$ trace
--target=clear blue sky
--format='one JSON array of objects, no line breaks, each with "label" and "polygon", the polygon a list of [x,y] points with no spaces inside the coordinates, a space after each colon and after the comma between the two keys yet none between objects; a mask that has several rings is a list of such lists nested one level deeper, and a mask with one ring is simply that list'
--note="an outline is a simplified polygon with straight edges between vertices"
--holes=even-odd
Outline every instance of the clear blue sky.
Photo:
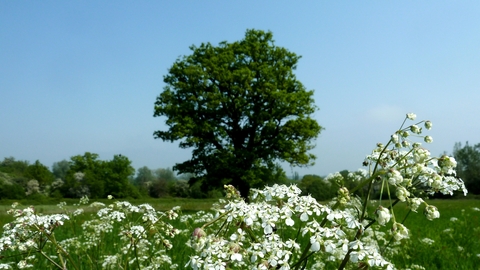
[{"label": "clear blue sky", "polygon": [[154,101],[164,88],[163,77],[176,58],[190,53],[189,46],[206,42],[235,41],[243,38],[246,29],[252,28],[272,31],[277,45],[284,47],[302,56],[295,75],[309,89],[315,89],[315,103],[320,109],[314,116],[325,129],[318,138],[313,153],[318,157],[314,166],[302,169],[285,167],[287,173],[314,174],[323,175],[345,169],[356,170],[378,142],[386,142],[408,112],[415,112],[419,118],[433,121],[433,144],[427,145],[433,154],[451,153],[455,142],[480,143],[480,1],[299,1],[133,1],[0,1],[0,158],[12,156],[20,160],[39,161],[48,166],[88,151],[99,154],[101,159],[108,160],[115,154],[126,155],[135,167],[166,168],[189,158],[191,150],[178,149],[178,145],[153,139],[153,131],[165,128],[164,119],[153,117]]}]

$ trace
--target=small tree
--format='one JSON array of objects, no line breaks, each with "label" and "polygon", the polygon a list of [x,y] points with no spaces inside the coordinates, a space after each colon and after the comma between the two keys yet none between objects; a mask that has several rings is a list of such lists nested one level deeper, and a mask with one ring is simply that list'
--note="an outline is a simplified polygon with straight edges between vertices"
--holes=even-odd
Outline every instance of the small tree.
[{"label": "small tree", "polygon": [[312,142],[322,129],[310,115],[316,111],[313,98],[313,91],[307,91],[301,82],[297,80],[293,72],[300,57],[284,48],[275,46],[272,33],[255,30],[247,30],[244,39],[233,43],[222,42],[216,47],[209,43],[191,47],[192,54],[177,60],[164,78],[166,86],[155,102],[155,117],[165,116],[168,131],[154,131],[154,137],[171,142],[181,140],[179,147],[184,148],[193,148],[192,156],[190,160],[175,165],[173,169],[183,173],[192,173],[197,176],[190,179],[191,184],[201,180],[204,189],[217,189],[228,183],[238,188],[242,196],[248,196],[250,187],[265,183],[265,179],[257,177],[266,170],[273,172],[276,160],[285,161],[295,166],[306,166],[312,164],[315,156],[309,152],[314,146]]},{"label": "small tree", "polygon": [[29,161],[23,161],[17,160],[13,157],[6,157],[0,164],[0,171],[14,175],[19,177],[23,176],[25,171],[29,165]]},{"label": "small tree", "polygon": [[466,186],[470,193],[476,194],[480,194],[480,143],[473,146],[469,145],[467,141],[463,148],[461,143],[457,142],[454,147],[453,155],[457,162],[457,170],[458,176],[464,180]]},{"label": "small tree", "polygon": [[66,160],[65,159],[63,160],[58,162],[54,162],[52,166],[52,172],[56,179],[60,178],[60,179],[64,180],[68,172],[70,165],[70,163]]},{"label": "small tree", "polygon": [[153,174],[152,170],[151,170],[146,166],[145,166],[138,169],[136,177],[134,179],[134,184],[139,190],[143,195],[148,195],[149,191],[149,187],[153,182],[155,180],[155,176]]},{"label": "small tree", "polygon": [[121,155],[114,155],[113,160],[104,162],[104,170],[103,172],[105,184],[105,195],[112,195],[117,198],[134,197],[134,198],[139,196],[138,190],[131,184],[128,177],[134,174],[135,170],[131,165],[131,161],[125,156]]},{"label": "small tree", "polygon": [[98,154],[86,152],[83,156],[79,155],[72,157],[70,163],[70,168],[67,174],[65,182],[60,189],[65,197],[80,197],[86,195],[93,198],[104,198],[108,195],[112,195],[118,198],[127,197],[138,197],[139,193],[130,182],[129,178],[135,171],[131,165],[131,161],[127,157],[120,155],[115,155],[112,161],[103,161],[98,159]]},{"label": "small tree", "polygon": [[36,160],[34,164],[28,166],[25,171],[24,176],[30,179],[35,179],[40,186],[44,186],[49,185],[54,181],[54,175],[50,171],[47,166],[46,166],[39,162],[39,160]]}]

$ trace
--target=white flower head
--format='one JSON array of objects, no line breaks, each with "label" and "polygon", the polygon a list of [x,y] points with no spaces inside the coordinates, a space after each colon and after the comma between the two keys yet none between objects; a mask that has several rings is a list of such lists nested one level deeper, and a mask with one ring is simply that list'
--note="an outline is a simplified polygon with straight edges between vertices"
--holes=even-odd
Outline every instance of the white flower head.
[{"label": "white flower head", "polygon": [[428,220],[432,220],[440,217],[440,214],[438,210],[435,206],[431,205],[429,205],[425,207],[424,213]]},{"label": "white flower head", "polygon": [[403,182],[403,178],[401,174],[398,170],[392,169],[391,168],[388,174],[388,181],[391,185],[395,185],[399,184]]},{"label": "white flower head", "polygon": [[390,221],[391,215],[389,209],[382,207],[384,206],[379,206],[375,213],[376,215],[377,222],[381,225],[384,225]]},{"label": "white flower head", "polygon": [[404,187],[402,186],[398,186],[396,190],[396,195],[397,197],[400,201],[405,202],[408,197],[410,196],[410,192]]},{"label": "white flower head", "polygon": [[411,120],[415,120],[416,118],[416,114],[412,113],[407,113],[406,117]]},{"label": "white flower head", "polygon": [[424,200],[420,198],[407,198],[407,201],[410,208],[413,212],[417,212],[418,207],[424,202]]},{"label": "white flower head", "polygon": [[402,224],[395,222],[392,227],[393,235],[396,240],[399,241],[403,239],[405,239],[409,237],[409,232],[407,228]]},{"label": "white flower head", "polygon": [[428,245],[432,245],[435,241],[429,238],[424,238],[420,240],[422,242]]},{"label": "white flower head", "polygon": [[449,169],[454,168],[458,165],[457,164],[456,160],[452,157],[446,156],[448,155],[444,155],[438,159],[438,166],[440,166],[443,170],[447,171]]}]

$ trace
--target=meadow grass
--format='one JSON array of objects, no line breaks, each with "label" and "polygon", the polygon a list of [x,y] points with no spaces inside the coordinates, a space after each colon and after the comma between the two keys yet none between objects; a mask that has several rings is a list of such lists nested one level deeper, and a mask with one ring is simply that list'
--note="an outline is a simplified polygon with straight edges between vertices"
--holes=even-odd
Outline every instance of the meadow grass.
[{"label": "meadow grass", "polygon": [[395,210],[396,215],[401,218],[408,214],[408,217],[405,222],[406,227],[410,229],[411,237],[405,242],[403,247],[398,254],[392,256],[392,261],[398,268],[403,269],[408,267],[413,264],[421,265],[427,269],[479,269],[480,261],[480,200],[429,200],[428,203],[437,206],[441,217],[432,221],[428,221],[420,212],[424,209],[419,209],[418,214],[414,213],[407,214],[409,211],[405,205],[399,205]]},{"label": "meadow grass", "polygon": [[[402,221],[404,216],[409,215],[404,224],[410,229],[410,239],[403,240],[400,248],[390,250],[387,256],[398,269],[415,269],[416,265],[422,266],[426,269],[477,269],[480,264],[480,200],[428,200],[429,204],[437,206],[441,214],[440,218],[432,221],[427,220],[422,213],[423,209],[419,209],[417,213],[410,213],[405,204],[395,206],[395,214],[397,221]],[[176,236],[172,243],[176,248],[166,252],[178,266],[178,269],[183,269],[192,253],[191,249],[184,244],[189,241],[191,232],[199,225],[195,220],[185,221],[176,220],[172,224],[176,228],[186,232]],[[146,200],[129,200],[133,204],[148,203],[158,210],[168,210],[175,206],[181,206],[183,214],[194,214],[200,211],[208,211],[216,200],[171,199],[150,199]],[[72,255],[80,269],[91,269],[96,261],[100,261],[99,254],[111,254],[115,252],[112,248],[117,246],[120,229],[117,225],[109,236],[104,238],[90,254]],[[85,212],[55,231],[56,240],[68,239],[81,231],[81,224],[85,221],[91,219],[94,211],[84,206],[73,206],[70,201],[65,209],[72,212],[79,207],[85,208]],[[50,214],[62,212],[55,204],[35,205],[38,213]],[[3,202],[0,206],[0,226],[11,221],[12,217],[6,214],[6,210],[10,209],[10,202]],[[33,269],[56,269],[47,261],[39,256]],[[5,263],[10,261],[18,262],[19,258],[7,252],[3,256],[0,263]],[[108,200],[99,200],[107,204]],[[102,266],[97,263],[98,270]],[[382,230],[389,228],[388,224]]]}]

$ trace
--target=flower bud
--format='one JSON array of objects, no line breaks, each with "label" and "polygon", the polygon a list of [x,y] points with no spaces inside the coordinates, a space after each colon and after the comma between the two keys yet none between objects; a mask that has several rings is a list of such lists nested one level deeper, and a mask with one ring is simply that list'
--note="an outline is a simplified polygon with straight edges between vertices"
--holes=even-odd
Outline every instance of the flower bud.
[{"label": "flower bud", "polygon": [[412,113],[407,113],[406,117],[411,120],[415,120],[416,116],[416,114]]},{"label": "flower bud", "polygon": [[430,152],[427,150],[423,148],[415,147],[415,150],[413,154],[414,160],[417,163],[422,163],[426,161],[430,156]]},{"label": "flower bud", "polygon": [[409,233],[407,228],[402,224],[395,222],[392,227],[393,235],[396,240],[399,241],[403,239],[405,239],[409,237]]},{"label": "flower bud", "polygon": [[414,142],[412,146],[414,147],[412,148],[417,148],[421,146],[421,143],[416,142],[415,143]]},{"label": "flower bud", "polygon": [[230,251],[234,252],[235,253],[236,253],[240,252],[241,248],[241,246],[237,243],[230,243],[229,246]]},{"label": "flower bud", "polygon": [[413,125],[411,126],[410,127],[410,131],[416,134],[420,134],[421,132],[421,127],[420,129],[417,125]]},{"label": "flower bud", "polygon": [[428,143],[432,143],[433,142],[433,138],[430,136],[425,136],[424,139],[425,142]]},{"label": "flower bud", "polygon": [[230,185],[224,185],[224,187],[226,191],[226,198],[229,199],[237,199],[241,198],[240,193],[238,190],[236,190],[234,186]]},{"label": "flower bud", "polygon": [[389,176],[388,181],[391,185],[395,185],[400,184],[403,180],[403,178],[401,174],[398,170],[392,169],[390,169],[387,175]]},{"label": "flower bud", "polygon": [[195,238],[199,239],[206,236],[206,234],[202,228],[198,228],[197,226],[192,234],[192,237],[197,237]]},{"label": "flower bud", "polygon": [[432,122],[430,121],[426,121],[424,124],[425,128],[429,130],[432,128]]},{"label": "flower bud", "polygon": [[410,194],[408,190],[402,186],[398,186],[396,190],[396,195],[399,200],[403,202],[405,202],[408,197]]},{"label": "flower bud", "polygon": [[410,208],[413,212],[417,212],[418,207],[424,202],[423,199],[419,198],[411,198],[407,199],[408,204]]},{"label": "flower bud", "polygon": [[398,143],[399,139],[398,135],[397,134],[393,134],[392,136],[391,134],[391,138],[392,142],[397,143]]}]

